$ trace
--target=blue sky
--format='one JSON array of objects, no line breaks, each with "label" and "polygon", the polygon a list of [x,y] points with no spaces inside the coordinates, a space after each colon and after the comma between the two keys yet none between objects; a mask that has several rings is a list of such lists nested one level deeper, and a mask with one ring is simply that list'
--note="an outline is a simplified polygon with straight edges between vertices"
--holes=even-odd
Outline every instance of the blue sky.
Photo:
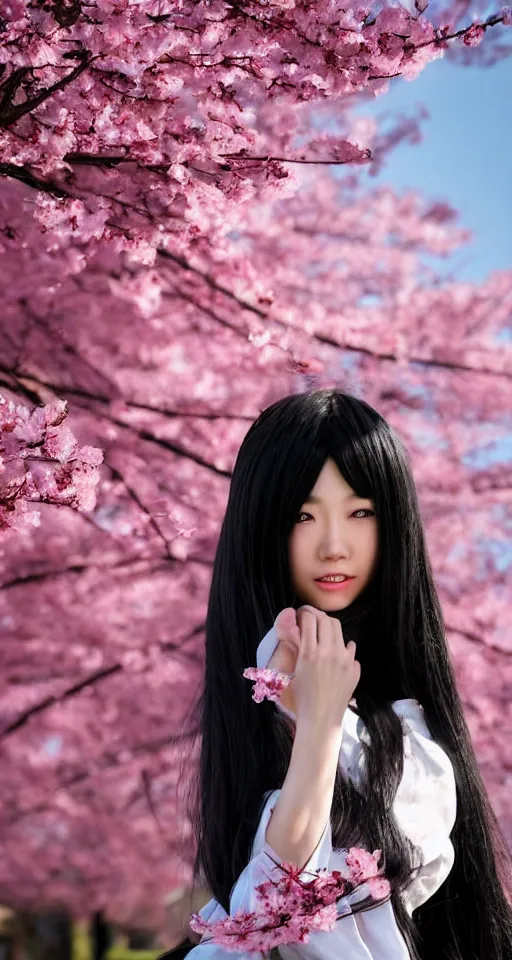
[{"label": "blue sky", "polygon": [[[363,181],[369,184],[386,183],[397,189],[415,188],[430,199],[444,200],[460,212],[460,225],[473,231],[474,239],[447,262],[446,270],[451,268],[457,278],[479,282],[495,269],[512,269],[512,57],[487,68],[461,67],[443,59],[430,64],[416,80],[408,83],[400,79],[392,82],[388,93],[360,107],[358,112],[376,115],[384,113],[411,114],[417,105],[425,105],[431,117],[422,122],[423,140],[417,145],[402,145],[393,150],[381,173],[376,178],[365,175]],[[468,457],[476,468],[499,462],[509,462],[512,454],[512,436],[508,435],[475,448]],[[512,546],[506,547],[501,540],[496,543],[487,540],[486,549],[496,554],[498,569],[505,570],[512,564]],[[512,332],[503,330],[502,340],[512,340]],[[496,516],[496,522],[502,524],[505,518]]]},{"label": "blue sky", "polygon": [[475,233],[474,241],[456,254],[456,277],[480,282],[494,269],[512,268],[512,57],[491,67],[483,68],[457,66],[443,59],[432,63],[412,82],[392,81],[389,92],[360,107],[358,112],[376,115],[389,111],[410,114],[418,104],[425,105],[431,117],[422,122],[423,140],[416,146],[405,145],[395,148],[378,178],[369,178],[370,183],[387,183],[397,188],[417,188],[430,199],[443,199],[460,211],[462,225]]}]

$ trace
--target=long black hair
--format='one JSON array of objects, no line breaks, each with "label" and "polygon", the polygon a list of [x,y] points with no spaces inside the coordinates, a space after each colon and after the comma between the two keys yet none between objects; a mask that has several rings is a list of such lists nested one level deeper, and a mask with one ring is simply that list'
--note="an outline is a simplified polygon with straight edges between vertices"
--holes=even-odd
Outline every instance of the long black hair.
[{"label": "long black hair", "polygon": [[[413,956],[426,960],[509,960],[512,956],[512,915],[504,890],[508,860],[505,845],[482,783],[456,686],[431,568],[410,463],[401,442],[384,419],[365,402],[333,388],[289,396],[269,406],[250,427],[236,458],[227,508],[217,548],[207,614],[204,686],[194,709],[201,734],[200,763],[188,797],[196,844],[194,878],[207,886],[228,913],[230,891],[248,861],[265,791],[281,788],[290,762],[294,731],[292,722],[271,702],[253,703],[251,684],[241,676],[246,666],[255,664],[256,647],[282,608],[299,605],[291,584],[287,542],[298,515],[328,457],[333,459],[348,484],[362,497],[374,500],[378,526],[379,544],[376,572],[367,590],[339,615],[346,639],[355,639],[362,672],[356,694],[358,711],[369,732],[363,790],[357,790],[337,771],[331,814],[334,848],[346,847],[364,839],[365,846],[383,849],[397,920]],[[436,894],[409,917],[401,896],[410,876],[413,850],[393,819],[392,804],[403,770],[403,739],[401,723],[391,706],[394,700],[413,697],[421,703],[431,734],[447,753],[454,767],[457,790],[457,819],[451,836],[455,851],[454,867]]]}]

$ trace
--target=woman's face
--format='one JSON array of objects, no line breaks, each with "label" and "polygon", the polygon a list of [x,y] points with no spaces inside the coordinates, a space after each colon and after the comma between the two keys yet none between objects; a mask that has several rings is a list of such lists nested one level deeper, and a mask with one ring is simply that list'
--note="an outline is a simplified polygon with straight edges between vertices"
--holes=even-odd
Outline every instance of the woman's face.
[{"label": "woman's face", "polygon": [[[289,558],[293,587],[300,600],[326,612],[334,612],[348,607],[363,590],[371,579],[376,565],[378,543],[377,524],[373,501],[358,497],[342,476],[333,460],[328,459],[298,517],[291,534],[289,544]],[[344,574],[351,578],[344,583],[319,583],[321,577]]]}]

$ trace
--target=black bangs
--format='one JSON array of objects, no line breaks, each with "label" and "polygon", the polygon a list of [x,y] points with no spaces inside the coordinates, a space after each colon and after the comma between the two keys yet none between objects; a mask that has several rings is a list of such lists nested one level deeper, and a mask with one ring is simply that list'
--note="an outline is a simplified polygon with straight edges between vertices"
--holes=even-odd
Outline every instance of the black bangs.
[{"label": "black bangs", "polygon": [[298,511],[314,486],[327,459],[333,459],[347,483],[361,497],[384,500],[389,493],[389,480],[384,471],[376,471],[376,464],[385,460],[390,448],[395,448],[398,455],[402,454],[398,438],[392,436],[389,426],[370,406],[338,391],[331,390],[285,398],[267,409],[251,427],[239,451],[232,482],[232,497],[247,493],[253,507],[260,500],[260,518],[263,528],[268,529],[273,539],[288,536]]}]

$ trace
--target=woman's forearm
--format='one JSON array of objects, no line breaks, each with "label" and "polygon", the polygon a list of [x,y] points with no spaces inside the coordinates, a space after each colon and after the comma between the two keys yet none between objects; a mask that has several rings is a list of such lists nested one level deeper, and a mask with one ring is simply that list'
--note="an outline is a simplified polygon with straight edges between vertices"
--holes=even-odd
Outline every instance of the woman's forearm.
[{"label": "woman's forearm", "polygon": [[266,831],[266,840],[282,861],[291,862],[302,869],[318,845],[330,814],[342,735],[341,726],[327,732],[311,723],[302,723],[298,720],[289,767],[279,796]]}]

